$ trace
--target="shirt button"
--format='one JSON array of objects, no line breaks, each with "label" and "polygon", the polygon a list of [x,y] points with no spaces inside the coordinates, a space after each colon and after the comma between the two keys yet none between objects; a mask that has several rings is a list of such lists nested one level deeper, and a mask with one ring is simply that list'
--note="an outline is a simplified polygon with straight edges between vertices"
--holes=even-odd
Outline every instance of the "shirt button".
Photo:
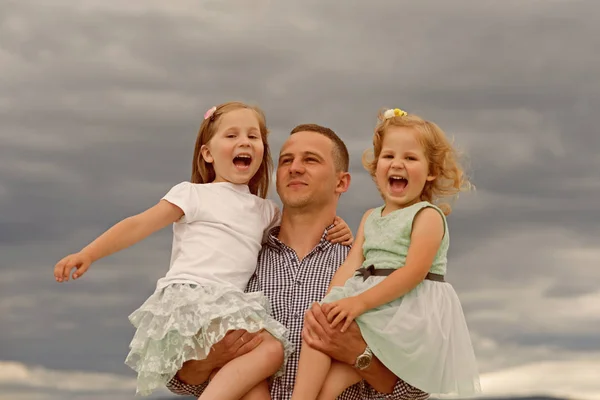
[{"label": "shirt button", "polygon": [[294,392],[293,391],[293,389],[292,385],[287,385],[286,390],[290,393]]},{"label": "shirt button", "polygon": [[300,313],[298,312],[297,312],[293,314],[294,318],[299,318],[300,317]]},{"label": "shirt button", "polygon": [[294,283],[298,286],[301,286],[302,285],[301,281],[297,281]]}]

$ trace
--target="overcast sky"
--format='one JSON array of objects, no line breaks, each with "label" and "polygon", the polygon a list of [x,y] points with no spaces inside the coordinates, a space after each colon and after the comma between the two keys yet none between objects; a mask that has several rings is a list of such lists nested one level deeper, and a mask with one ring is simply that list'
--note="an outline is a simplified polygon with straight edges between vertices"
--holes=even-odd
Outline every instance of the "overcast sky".
[{"label": "overcast sky", "polygon": [[195,136],[205,109],[227,100],[241,100],[260,105],[266,112],[274,158],[294,125],[312,122],[330,126],[345,140],[351,152],[352,185],[343,197],[338,213],[356,229],[363,211],[382,202],[360,162],[361,152],[369,146],[377,111],[382,107],[400,107],[439,123],[467,155],[477,192],[460,196],[450,217],[451,245],[448,278],[461,298],[480,365],[484,390],[491,394],[532,393],[571,394],[583,399],[600,399],[600,384],[591,372],[600,370],[599,207],[600,138],[596,125],[600,99],[600,3],[594,0],[419,0],[344,0],[200,0],[80,0],[0,0],[0,361],[0,400],[132,399],[135,374],[123,363],[134,330],[126,317],[146,299],[168,267],[171,240],[169,228],[126,251],[95,264],[84,280],[59,286],[52,277],[52,266],[64,255],[78,250],[114,223],[154,204],[174,185],[189,178]]}]

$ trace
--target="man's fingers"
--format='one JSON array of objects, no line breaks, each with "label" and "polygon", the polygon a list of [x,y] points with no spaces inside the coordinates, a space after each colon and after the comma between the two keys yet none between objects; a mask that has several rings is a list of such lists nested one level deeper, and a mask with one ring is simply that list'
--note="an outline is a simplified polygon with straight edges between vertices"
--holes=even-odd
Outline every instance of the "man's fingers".
[{"label": "man's fingers", "polygon": [[323,344],[319,337],[313,336],[307,329],[303,329],[302,332],[302,337],[305,343],[312,348],[322,351],[323,347]]},{"label": "man's fingers", "polygon": [[251,337],[251,339],[247,341],[244,341],[242,345],[236,352],[236,357],[238,357],[249,352],[253,350],[257,347],[262,343],[263,339],[260,335],[256,335],[256,336]]},{"label": "man's fingers", "polygon": [[323,304],[323,308],[316,302],[311,309],[314,317],[320,326],[325,327],[329,327],[329,321],[324,312],[326,308],[327,317],[335,305],[331,303]]},{"label": "man's fingers", "polygon": [[326,332],[324,331],[323,327],[316,318],[312,310],[308,310],[305,317],[305,327],[310,335],[314,337],[322,338],[326,336]]},{"label": "man's fingers", "polygon": [[321,310],[324,315],[328,315],[328,314],[332,308],[332,303],[326,303],[321,306]]},{"label": "man's fingers", "polygon": [[219,348],[218,347],[218,346],[223,345],[223,347],[231,347],[235,345],[241,346],[241,342],[239,345],[237,341],[241,338],[245,331],[243,330],[235,330],[233,331],[228,331],[224,337],[221,341],[215,344],[215,347]]},{"label": "man's fingers", "polygon": [[251,342],[255,337],[259,337],[258,332],[251,333],[244,330],[242,335],[240,339],[241,342],[245,344]]}]

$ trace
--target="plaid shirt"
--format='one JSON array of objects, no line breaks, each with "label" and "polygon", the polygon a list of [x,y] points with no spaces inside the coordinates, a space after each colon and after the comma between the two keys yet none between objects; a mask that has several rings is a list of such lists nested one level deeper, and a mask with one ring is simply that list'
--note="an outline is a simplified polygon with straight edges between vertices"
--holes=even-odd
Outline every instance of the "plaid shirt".
[{"label": "plaid shirt", "polygon": [[[277,400],[287,400],[291,398],[297,370],[301,344],[301,334],[304,318],[304,313],[312,303],[319,301],[324,297],[334,273],[347,257],[350,247],[332,243],[326,240],[326,230],[317,246],[300,261],[293,250],[277,239],[279,228],[273,228],[258,257],[257,269],[248,284],[246,292],[262,291],[271,302],[273,317],[289,329],[289,339],[295,346],[295,352],[290,356],[283,375],[273,379],[271,386],[271,398]],[[338,399],[343,400],[381,399],[400,400],[426,400],[430,396],[399,379],[392,394],[380,394],[363,382],[356,384],[346,390]],[[175,377],[166,386],[176,394],[199,396],[207,385],[188,385],[180,381]]]}]

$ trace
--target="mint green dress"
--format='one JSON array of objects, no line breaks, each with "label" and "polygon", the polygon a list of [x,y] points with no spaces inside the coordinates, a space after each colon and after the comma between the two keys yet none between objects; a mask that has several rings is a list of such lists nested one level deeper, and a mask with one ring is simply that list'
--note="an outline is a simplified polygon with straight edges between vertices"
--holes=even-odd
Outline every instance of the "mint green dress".
[{"label": "mint green dress", "polygon": [[[481,392],[477,365],[468,329],[459,299],[450,283],[425,279],[405,295],[386,304],[367,311],[356,319],[364,339],[377,358],[397,376],[413,386],[431,394],[468,396]],[[428,272],[445,275],[446,271],[449,234],[445,216],[441,210],[429,202],[420,202],[411,206],[394,211],[385,216],[381,215],[383,206],[374,209],[365,221],[364,230],[365,239],[363,249],[365,259],[362,268],[373,265],[375,269],[402,268],[406,261],[414,218],[418,212],[427,207],[435,208],[443,216],[445,231],[440,247]],[[357,295],[381,282],[386,276],[369,276],[365,281],[361,275],[354,275],[342,286],[334,287],[322,302],[327,303]]]}]

